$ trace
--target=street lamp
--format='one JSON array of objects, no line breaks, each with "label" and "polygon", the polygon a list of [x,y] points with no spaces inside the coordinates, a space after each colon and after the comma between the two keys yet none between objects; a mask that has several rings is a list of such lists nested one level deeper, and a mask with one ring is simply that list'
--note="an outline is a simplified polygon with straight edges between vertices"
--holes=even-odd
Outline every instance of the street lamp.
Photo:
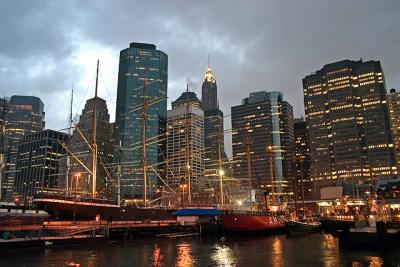
[{"label": "street lamp", "polygon": [[184,205],[185,193],[185,187],[186,189],[188,185],[185,183],[186,184],[181,184],[180,187],[182,190],[182,205]]}]

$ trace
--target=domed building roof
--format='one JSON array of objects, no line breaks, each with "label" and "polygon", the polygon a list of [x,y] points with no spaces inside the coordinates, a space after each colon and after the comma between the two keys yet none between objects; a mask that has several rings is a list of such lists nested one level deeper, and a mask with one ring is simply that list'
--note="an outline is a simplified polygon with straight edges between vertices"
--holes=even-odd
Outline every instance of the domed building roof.
[{"label": "domed building roof", "polygon": [[174,108],[185,105],[187,102],[191,105],[193,106],[200,107],[201,106],[201,102],[198,98],[196,94],[194,92],[186,91],[182,93],[181,96],[171,103],[172,104],[172,108]]}]

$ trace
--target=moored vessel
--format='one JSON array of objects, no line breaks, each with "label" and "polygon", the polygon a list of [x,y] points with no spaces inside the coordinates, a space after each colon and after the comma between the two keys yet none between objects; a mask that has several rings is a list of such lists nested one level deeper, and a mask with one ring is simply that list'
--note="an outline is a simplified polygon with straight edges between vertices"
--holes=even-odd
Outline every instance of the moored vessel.
[{"label": "moored vessel", "polygon": [[151,208],[131,206],[122,206],[113,201],[100,199],[85,199],[81,200],[73,197],[40,195],[33,200],[33,201],[38,208],[45,211],[54,218],[65,220],[93,220],[99,216],[102,220],[116,221],[141,220],[139,221],[152,220],[156,221],[165,220],[172,220],[173,218],[172,213],[176,210],[161,208],[157,208],[151,207]]},{"label": "moored vessel", "polygon": [[225,210],[221,212],[220,219],[222,224],[225,231],[232,232],[277,232],[285,230],[285,224],[283,219],[277,215],[273,213],[265,211],[236,210]]},{"label": "moored vessel", "polygon": [[316,232],[320,230],[321,228],[321,223],[317,221],[307,220],[301,221],[303,220],[289,220],[287,223],[288,228],[290,233],[294,234],[295,233],[307,233]]}]

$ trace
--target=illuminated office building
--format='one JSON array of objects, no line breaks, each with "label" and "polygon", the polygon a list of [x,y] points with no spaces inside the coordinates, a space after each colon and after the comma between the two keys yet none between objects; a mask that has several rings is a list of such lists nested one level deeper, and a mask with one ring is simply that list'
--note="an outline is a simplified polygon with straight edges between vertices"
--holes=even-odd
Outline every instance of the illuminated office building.
[{"label": "illuminated office building", "polygon": [[5,168],[5,146],[4,142],[5,132],[5,126],[6,116],[7,112],[8,100],[4,98],[0,98],[0,149],[0,200],[4,199],[3,198],[3,188],[2,190],[3,185],[3,181],[5,173],[4,174]]},{"label": "illuminated office building", "polygon": [[59,166],[60,160],[65,154],[65,150],[62,145],[66,145],[68,141],[68,135],[64,133],[52,130],[45,130],[34,134],[26,135],[18,147],[18,153],[16,167],[17,171],[14,186],[14,194],[21,197],[25,201],[32,199],[35,193],[48,192],[46,193],[53,192],[52,189],[57,188],[59,179]]},{"label": "illuminated office building", "polygon": [[[97,160],[97,168],[96,191],[98,197],[111,197],[112,191],[109,187],[111,178],[110,171],[105,171],[113,161],[114,149],[113,138],[112,134],[113,130],[113,126],[110,122],[110,117],[106,102],[103,98],[96,97],[96,128]],[[92,151],[88,144],[92,145],[93,141],[93,110],[95,97],[87,100],[77,123],[77,127],[81,134],[76,129],[73,133],[69,148],[72,153],[76,157],[90,170],[92,170]],[[68,186],[69,190],[73,189],[88,193],[92,193],[92,177],[88,170],[70,156],[71,164],[69,172]],[[59,181],[65,188],[66,184],[66,176],[62,176]],[[77,182],[76,174],[80,175],[78,184]],[[86,139],[88,143],[84,140]]]},{"label": "illuminated office building", "polygon": [[18,148],[19,143],[23,140],[24,136],[36,133],[44,130],[45,124],[44,117],[45,119],[44,104],[39,98],[31,96],[12,96],[9,102],[8,109],[6,116],[5,127],[5,137],[4,135],[6,165],[5,176],[3,180],[3,197],[7,200],[12,200],[14,188],[14,182],[16,171],[16,167]]},{"label": "illuminated office building", "polygon": [[[242,104],[231,108],[232,132],[233,164],[233,174],[235,178],[241,179],[246,181],[251,174],[251,182],[253,188],[270,189],[273,180],[273,192],[280,195],[291,193],[292,173],[293,126],[293,108],[288,102],[284,101],[282,93],[278,92],[268,92],[262,91],[252,93],[246,98],[242,100]],[[248,153],[250,153],[250,169],[251,173],[249,176],[248,165]]]},{"label": "illuminated office building", "polygon": [[391,178],[397,174],[394,156],[389,116],[386,100],[386,92],[384,76],[379,61],[358,61],[345,60],[325,65],[321,69],[303,79],[305,113],[309,134],[312,170],[311,175],[316,182],[315,189],[316,198],[321,187],[346,183],[359,184],[366,184],[373,183],[382,178]]},{"label": "illuminated office building", "polygon": [[387,95],[387,100],[389,111],[391,123],[391,127],[393,139],[393,146],[394,144],[396,162],[397,170],[400,170],[400,92],[396,92],[396,90],[394,89],[390,89],[390,94]]},{"label": "illuminated office building", "polygon": [[[217,83],[210,65],[208,66],[203,79],[202,90],[202,107],[204,111],[204,134],[205,142],[204,140],[205,148],[205,176],[214,177],[218,176],[219,171],[218,170],[219,160],[226,162],[226,155],[224,149],[224,137],[223,112],[219,109],[219,105],[217,95]],[[226,166],[222,166],[222,169],[226,169]]]},{"label": "illuminated office building", "polygon": [[[168,57],[164,52],[157,50],[155,44],[131,43],[129,48],[122,50],[120,55],[116,110],[115,135],[116,146],[121,144],[122,154],[119,160],[122,162],[122,198],[127,199],[143,199],[144,180],[142,146],[142,139],[147,141],[146,150],[147,182],[147,194],[150,196],[155,194],[158,181],[157,174],[165,178],[164,168],[165,154],[165,141],[167,110]],[[145,123],[145,138],[143,138],[143,126]],[[144,114],[147,119],[142,119]]]},{"label": "illuminated office building", "polygon": [[204,113],[201,107],[201,103],[194,92],[185,92],[176,100],[172,104],[172,109],[168,111],[167,128],[167,151],[168,167],[166,173],[166,180],[170,187],[175,190],[179,190],[179,186],[183,183],[188,184],[190,179],[192,193],[197,193],[199,189],[199,185],[204,175]]},{"label": "illuminated office building", "polygon": [[[296,195],[298,200],[302,200],[304,195],[304,200],[310,200],[312,197],[312,186],[310,172],[311,161],[310,154],[310,150],[306,122],[303,118],[299,118],[294,120],[294,160],[293,158],[294,165],[295,177],[294,177],[296,185],[297,191]],[[295,185],[292,186],[295,187]]]}]

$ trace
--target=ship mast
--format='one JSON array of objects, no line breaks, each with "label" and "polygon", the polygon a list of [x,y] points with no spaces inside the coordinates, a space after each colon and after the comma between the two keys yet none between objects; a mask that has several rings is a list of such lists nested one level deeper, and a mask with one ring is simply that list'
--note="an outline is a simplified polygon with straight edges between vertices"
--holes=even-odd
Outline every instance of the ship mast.
[{"label": "ship mast", "polygon": [[95,95],[93,105],[93,128],[92,149],[92,197],[95,198],[96,196],[97,173],[97,146],[96,142],[97,128],[97,101],[98,83],[99,65],[99,61],[98,59],[97,65],[96,76]]},{"label": "ship mast", "polygon": [[221,117],[219,113],[218,116],[218,143],[217,141],[218,147],[218,170],[220,189],[220,199],[221,209],[223,208],[224,204],[223,185],[223,177],[224,173],[222,169],[221,152]]},{"label": "ship mast", "polygon": [[146,92],[147,94],[147,80],[148,79],[144,78],[143,95],[143,101],[141,118],[142,134],[142,158],[143,178],[143,196],[144,206],[147,206],[147,161],[146,148],[147,144],[146,143],[146,132],[147,108],[148,106]]},{"label": "ship mast", "polygon": [[[73,101],[73,86],[72,84],[71,95],[70,107],[69,118],[68,137],[71,138],[70,141],[71,143],[72,139],[72,125],[73,117],[72,119]],[[70,156],[67,155],[66,162],[66,193],[68,196],[69,192],[69,179],[70,161]]]},{"label": "ship mast", "polygon": [[251,156],[250,147],[252,143],[249,136],[247,136],[246,141],[245,140],[246,144],[247,164],[248,171],[249,189],[249,199],[250,205],[252,202],[251,195],[252,185],[252,181],[251,164]]},{"label": "ship mast", "polygon": [[186,167],[188,187],[188,203],[190,206],[191,202],[191,166],[190,154],[189,135],[189,125],[190,121],[189,106],[189,100],[188,96],[189,90],[188,85],[187,83],[186,98],[186,104],[185,102],[186,109],[186,118],[185,129],[186,157]]},{"label": "ship mast", "polygon": [[273,147],[274,146],[270,145],[268,147],[269,168],[270,172],[271,186],[271,201],[273,205],[275,202],[274,185],[274,171],[273,166],[274,168],[273,162],[274,152]]}]

